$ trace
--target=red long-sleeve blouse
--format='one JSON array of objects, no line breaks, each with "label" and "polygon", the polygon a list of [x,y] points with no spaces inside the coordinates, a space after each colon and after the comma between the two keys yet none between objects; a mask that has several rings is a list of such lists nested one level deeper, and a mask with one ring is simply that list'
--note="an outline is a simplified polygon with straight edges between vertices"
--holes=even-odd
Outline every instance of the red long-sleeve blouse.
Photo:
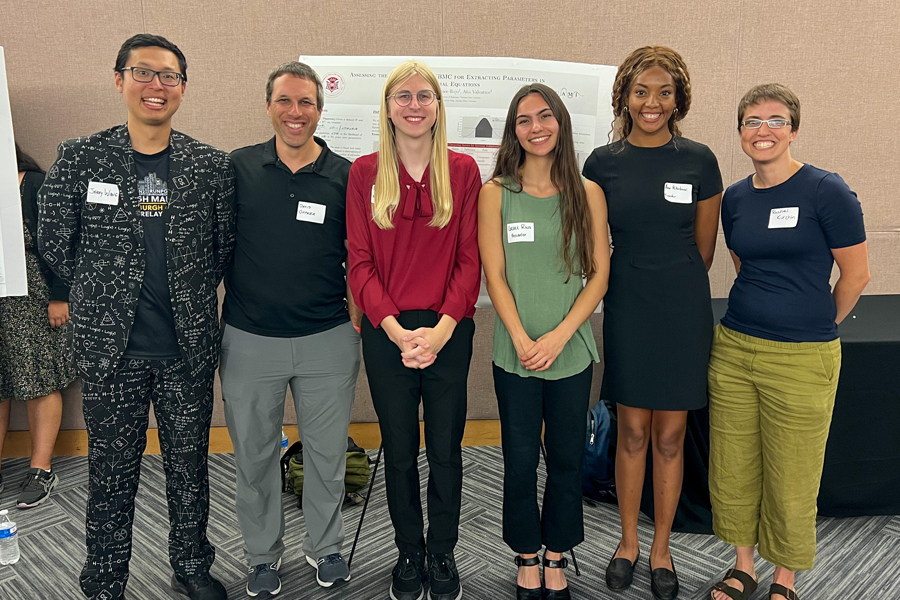
[{"label": "red long-sleeve blouse", "polygon": [[481,185],[479,169],[473,158],[467,155],[449,151],[449,167],[453,206],[453,215],[448,225],[440,229],[428,225],[434,215],[430,191],[430,172],[427,168],[420,183],[414,180],[401,163],[399,167],[401,198],[393,219],[394,228],[385,230],[379,228],[372,219],[373,189],[377,171],[377,152],[361,157],[354,162],[350,170],[347,195],[348,280],[354,300],[376,328],[385,317],[409,310],[433,310],[458,322],[464,317],[473,317],[480,288],[481,267],[477,242],[477,200]]}]

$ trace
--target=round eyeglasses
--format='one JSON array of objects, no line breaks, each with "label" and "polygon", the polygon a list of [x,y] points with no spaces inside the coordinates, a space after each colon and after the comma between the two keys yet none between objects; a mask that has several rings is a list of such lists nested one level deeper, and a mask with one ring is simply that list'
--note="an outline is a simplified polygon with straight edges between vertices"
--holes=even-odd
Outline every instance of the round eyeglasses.
[{"label": "round eyeglasses", "polygon": [[748,129],[757,129],[761,128],[762,124],[766,123],[769,129],[781,129],[792,124],[791,121],[784,119],[770,119],[766,120],[754,119],[750,119],[742,121],[741,125]]},{"label": "round eyeglasses", "polygon": [[408,91],[401,91],[387,97],[388,99],[393,98],[398,106],[405,107],[411,103],[413,96],[415,96],[419,105],[423,106],[427,106],[433,103],[437,97],[435,92],[431,90],[421,90],[415,94],[415,95]]},{"label": "round eyeglasses", "polygon": [[150,83],[157,75],[161,84],[170,87],[177,87],[182,81],[186,81],[186,77],[180,73],[171,71],[157,71],[142,67],[133,67],[135,66],[121,69],[122,72],[127,71],[131,71],[133,79],[137,82],[142,83]]}]

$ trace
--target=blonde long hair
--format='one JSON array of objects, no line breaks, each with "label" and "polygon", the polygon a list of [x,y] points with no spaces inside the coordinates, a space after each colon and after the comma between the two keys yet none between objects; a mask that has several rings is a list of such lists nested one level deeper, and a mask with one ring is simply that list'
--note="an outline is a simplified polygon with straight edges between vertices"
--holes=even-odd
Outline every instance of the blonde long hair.
[{"label": "blonde long hair", "polygon": [[437,118],[432,130],[432,142],[430,162],[430,187],[434,215],[428,226],[443,228],[450,222],[453,211],[453,201],[450,183],[446,128],[446,119],[441,89],[437,78],[428,66],[418,61],[408,61],[397,66],[387,77],[383,90],[379,122],[379,134],[378,167],[375,183],[372,210],[374,223],[381,229],[393,229],[393,217],[400,202],[399,168],[394,126],[388,116],[388,96],[393,88],[417,73],[435,90],[437,106]]}]

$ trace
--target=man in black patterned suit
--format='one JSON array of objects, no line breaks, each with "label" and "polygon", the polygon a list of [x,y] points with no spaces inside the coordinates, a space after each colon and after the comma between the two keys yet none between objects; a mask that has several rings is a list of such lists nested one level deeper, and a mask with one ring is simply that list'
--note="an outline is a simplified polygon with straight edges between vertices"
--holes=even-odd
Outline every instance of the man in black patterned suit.
[{"label": "man in black patterned suit", "polygon": [[115,85],[127,105],[128,124],[64,142],[39,194],[39,248],[52,269],[71,286],[70,304],[75,361],[83,382],[84,415],[88,434],[89,489],[86,530],[87,558],[79,580],[84,594],[94,600],[122,600],[128,577],[135,499],[151,401],[156,415],[165,474],[170,528],[168,543],[173,589],[195,600],[225,600],[225,588],[208,573],[216,553],[206,537],[209,501],[207,455],[213,400],[213,380],[220,344],[216,290],[234,248],[234,178],[228,155],[172,129],[171,121],[182,100],[187,80],[184,54],[165,38],[140,33],[123,43],[115,64]]}]

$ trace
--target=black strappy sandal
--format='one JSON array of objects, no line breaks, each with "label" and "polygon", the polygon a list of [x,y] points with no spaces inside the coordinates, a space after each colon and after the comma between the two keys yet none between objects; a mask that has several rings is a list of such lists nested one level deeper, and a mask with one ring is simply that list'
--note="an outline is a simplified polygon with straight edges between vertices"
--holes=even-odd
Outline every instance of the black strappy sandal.
[{"label": "black strappy sandal", "polygon": [[770,599],[773,594],[780,594],[788,600],[800,600],[796,592],[780,584],[772,583],[770,587],[769,592]]},{"label": "black strappy sandal", "polygon": [[[543,600],[571,600],[568,584],[567,587],[561,590],[551,590],[544,587],[543,590]],[[559,569],[565,569],[568,565],[568,560],[564,557],[558,560],[547,559],[545,552],[542,562],[544,568]]]},{"label": "black strappy sandal", "polygon": [[[517,584],[516,589],[516,600],[542,600],[543,592],[543,586],[536,588],[523,588]],[[522,557],[516,554],[514,561],[517,567],[526,567],[539,566],[541,562],[539,557],[522,558]]]},{"label": "black strappy sandal", "polygon": [[[723,580],[715,584],[710,592],[710,599],[714,598],[713,592],[716,591],[723,593],[734,600],[748,600],[751,596],[758,586],[758,581],[754,579],[751,575],[743,571],[736,569],[731,569],[723,578]],[[741,582],[743,586],[743,590],[739,590],[725,583],[726,579],[735,579]]]}]

